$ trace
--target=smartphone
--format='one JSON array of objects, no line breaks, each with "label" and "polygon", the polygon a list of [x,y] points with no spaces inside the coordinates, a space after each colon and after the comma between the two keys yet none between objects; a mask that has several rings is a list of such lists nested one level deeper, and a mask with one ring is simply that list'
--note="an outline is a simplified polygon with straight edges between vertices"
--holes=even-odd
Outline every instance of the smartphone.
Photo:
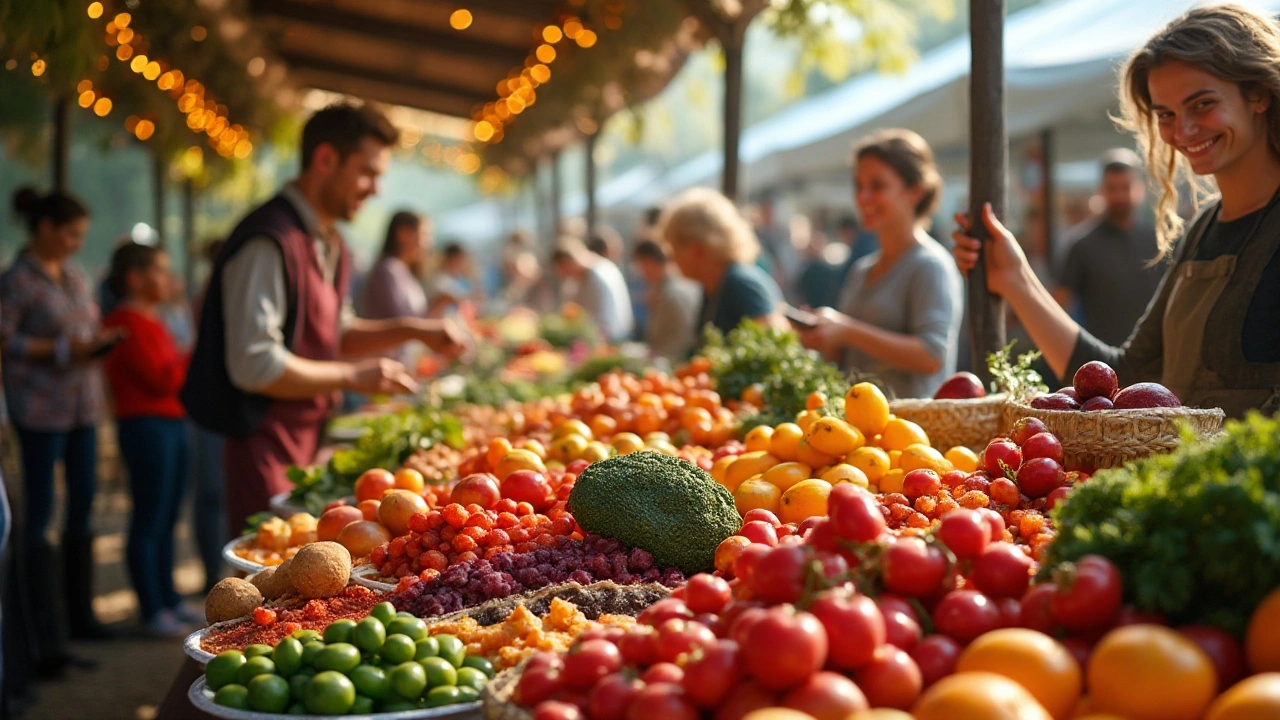
[{"label": "smartphone", "polygon": [[818,317],[811,313],[786,305],[782,311],[784,316],[795,326],[806,329],[811,329],[817,327],[818,323]]}]

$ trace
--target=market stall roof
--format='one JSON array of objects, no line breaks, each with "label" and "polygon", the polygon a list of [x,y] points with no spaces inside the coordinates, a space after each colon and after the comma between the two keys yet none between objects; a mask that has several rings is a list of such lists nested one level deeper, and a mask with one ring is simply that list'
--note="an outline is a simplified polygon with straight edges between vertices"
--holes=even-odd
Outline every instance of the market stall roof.
[{"label": "market stall roof", "polygon": [[[247,4],[255,23],[266,32],[279,58],[286,63],[296,84],[459,117],[470,117],[475,107],[494,98],[496,85],[514,68],[522,68],[544,27],[557,21],[563,0],[392,0],[255,0]],[[470,13],[470,24],[460,31],[451,25],[451,16],[462,8]]]}]

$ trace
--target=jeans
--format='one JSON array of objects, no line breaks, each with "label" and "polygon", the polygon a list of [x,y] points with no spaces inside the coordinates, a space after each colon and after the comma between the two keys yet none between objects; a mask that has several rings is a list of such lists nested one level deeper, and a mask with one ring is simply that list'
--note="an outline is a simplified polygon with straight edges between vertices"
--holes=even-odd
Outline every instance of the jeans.
[{"label": "jeans", "polygon": [[24,532],[28,547],[47,542],[45,537],[53,516],[54,494],[54,468],[57,460],[63,460],[67,486],[65,536],[90,536],[89,525],[96,484],[97,443],[96,427],[82,426],[65,432],[32,430],[15,425],[21,451],[25,504]]},{"label": "jeans", "polygon": [[118,435],[120,450],[129,472],[133,510],[129,528],[126,555],[129,572],[138,596],[141,615],[145,623],[163,609],[176,607],[181,599],[175,590],[173,581],[175,528],[187,477],[188,445],[184,420],[155,417],[141,417],[118,420]]},{"label": "jeans", "polygon": [[188,421],[189,439],[191,443],[191,471],[194,499],[192,505],[194,532],[206,577],[205,584],[206,590],[223,577],[222,548],[228,540],[225,515],[225,493],[222,457],[223,438],[216,434]]}]

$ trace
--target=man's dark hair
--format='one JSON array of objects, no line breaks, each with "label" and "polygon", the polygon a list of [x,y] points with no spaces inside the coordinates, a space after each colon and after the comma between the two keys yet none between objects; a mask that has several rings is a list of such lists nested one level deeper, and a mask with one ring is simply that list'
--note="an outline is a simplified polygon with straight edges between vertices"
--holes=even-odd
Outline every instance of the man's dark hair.
[{"label": "man's dark hair", "polygon": [[655,227],[659,222],[662,212],[662,207],[650,207],[645,212],[645,227]]},{"label": "man's dark hair", "polygon": [[859,228],[857,219],[853,216],[844,216],[839,222],[839,230],[851,230],[856,232]]},{"label": "man's dark hair", "polygon": [[306,170],[312,163],[316,149],[323,144],[332,145],[343,160],[356,151],[365,138],[372,137],[384,146],[394,145],[399,140],[399,131],[379,110],[369,105],[356,105],[348,103],[339,103],[327,107],[317,112],[307,121],[302,134],[302,169]]},{"label": "man's dark hair", "polygon": [[466,250],[460,243],[454,242],[449,242],[442,248],[442,256],[445,261],[451,261],[466,254]]},{"label": "man's dark hair", "polygon": [[638,243],[633,253],[634,259],[647,259],[652,260],[660,264],[665,264],[668,260],[667,254],[663,247],[657,242],[650,240],[645,240]]}]

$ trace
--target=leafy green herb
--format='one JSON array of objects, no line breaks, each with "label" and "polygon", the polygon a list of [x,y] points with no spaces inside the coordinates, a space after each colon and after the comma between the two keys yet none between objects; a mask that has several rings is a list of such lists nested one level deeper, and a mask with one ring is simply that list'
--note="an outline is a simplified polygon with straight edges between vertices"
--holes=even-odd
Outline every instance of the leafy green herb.
[{"label": "leafy green herb", "polygon": [[1004,347],[988,356],[987,363],[996,390],[1007,393],[1014,398],[1026,398],[1048,390],[1041,376],[1032,366],[1042,355],[1036,350],[1018,356],[1015,361],[1010,360],[1013,347],[1017,343],[1016,339]]},{"label": "leafy green herb", "polygon": [[1209,623],[1240,636],[1253,610],[1267,593],[1280,586],[1280,420],[1253,415],[1244,420],[1227,423],[1224,437],[1213,443],[1198,443],[1185,431],[1183,446],[1171,455],[1147,458],[1120,469],[1103,471],[1075,489],[1067,501],[1053,513],[1059,533],[1049,548],[1040,575],[1048,577],[1056,565],[1093,553],[1108,557],[1122,573],[1126,598],[1140,610],[1160,612],[1174,624]]}]

